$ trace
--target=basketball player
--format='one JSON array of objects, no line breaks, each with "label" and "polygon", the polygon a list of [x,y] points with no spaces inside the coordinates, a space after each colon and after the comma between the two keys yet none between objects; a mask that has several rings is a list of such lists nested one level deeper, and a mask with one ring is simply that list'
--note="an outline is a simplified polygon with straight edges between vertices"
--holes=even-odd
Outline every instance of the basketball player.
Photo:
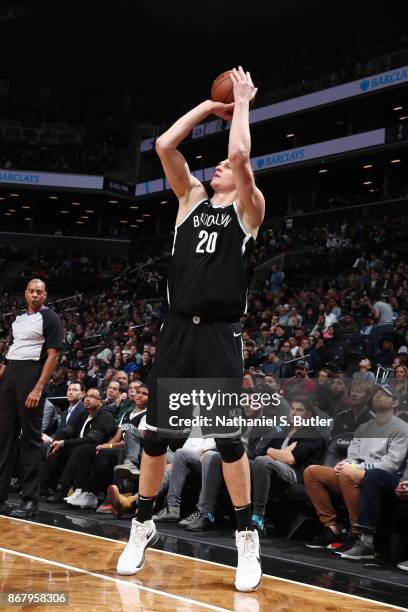
[{"label": "basketball player", "polygon": [[[171,265],[168,281],[169,312],[160,335],[156,357],[149,386],[151,390],[146,417],[147,432],[142,457],[137,518],[133,519],[129,541],[118,562],[118,574],[131,575],[143,569],[145,549],[155,543],[159,537],[152,519],[155,497],[159,489],[165,467],[168,442],[160,431],[158,418],[162,424],[164,406],[158,407],[156,383],[159,378],[219,378],[242,379],[243,371],[241,314],[246,310],[246,285],[243,256],[247,243],[255,238],[264,217],[265,203],[263,195],[256,186],[250,162],[249,104],[257,92],[250,75],[240,67],[230,73],[234,91],[234,103],[225,104],[208,100],[200,104],[178,120],[156,141],[156,148],[168,180],[179,201]],[[261,573],[258,533],[253,529],[251,518],[249,465],[238,430],[236,435],[215,438],[221,456],[225,481],[236,512],[238,561],[234,586],[240,591],[253,591],[260,585]],[[177,148],[195,126],[212,114],[232,121],[229,138],[228,158],[218,164],[211,182],[214,195],[210,200],[202,183],[192,175],[184,157]]]}]

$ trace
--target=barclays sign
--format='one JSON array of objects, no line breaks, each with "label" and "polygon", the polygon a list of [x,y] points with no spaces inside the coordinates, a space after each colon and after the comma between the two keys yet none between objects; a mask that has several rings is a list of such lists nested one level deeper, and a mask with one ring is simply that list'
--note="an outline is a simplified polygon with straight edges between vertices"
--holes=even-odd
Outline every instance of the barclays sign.
[{"label": "barclays sign", "polygon": [[255,170],[260,170],[290,163],[295,163],[304,160],[305,156],[305,148],[295,149],[296,150],[287,151],[262,157],[256,159],[255,166]]},{"label": "barclays sign", "polygon": [[0,171],[0,183],[11,183],[29,185],[34,185],[39,184],[40,178],[38,174],[34,174],[11,171]]},{"label": "barclays sign", "polygon": [[401,68],[385,73],[364,79],[360,83],[360,90],[364,93],[368,91],[391,86],[401,84],[408,81],[408,68],[404,67],[406,68]]},{"label": "barclays sign", "polygon": [[60,174],[48,172],[38,172],[3,169],[0,168],[0,184],[12,184],[24,186],[57,187],[72,189],[81,189],[102,190],[103,186],[103,176],[88,175]]}]

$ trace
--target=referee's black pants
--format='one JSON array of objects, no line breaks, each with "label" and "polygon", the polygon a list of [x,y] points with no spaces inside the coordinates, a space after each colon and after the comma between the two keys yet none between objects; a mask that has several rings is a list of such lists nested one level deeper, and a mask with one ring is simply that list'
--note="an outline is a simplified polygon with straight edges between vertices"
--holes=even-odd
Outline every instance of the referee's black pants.
[{"label": "referee's black pants", "polygon": [[42,397],[37,407],[32,409],[26,408],[25,404],[27,397],[36,384],[41,374],[42,366],[39,362],[29,360],[25,361],[10,361],[7,366],[0,382],[0,503],[7,499],[10,482],[15,464],[16,454],[18,450],[18,439],[21,434],[22,468],[23,476],[22,483],[22,495],[23,501],[38,501],[43,461],[43,456],[41,450],[42,441],[41,432],[44,398]]}]

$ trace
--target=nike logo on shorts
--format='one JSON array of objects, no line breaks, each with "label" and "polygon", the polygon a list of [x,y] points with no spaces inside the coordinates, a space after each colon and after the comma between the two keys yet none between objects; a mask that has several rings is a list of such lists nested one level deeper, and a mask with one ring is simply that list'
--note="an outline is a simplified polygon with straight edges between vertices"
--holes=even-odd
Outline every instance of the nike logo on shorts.
[{"label": "nike logo on shorts", "polygon": [[237,333],[233,332],[234,336],[234,337],[238,337],[243,333],[241,332]]}]

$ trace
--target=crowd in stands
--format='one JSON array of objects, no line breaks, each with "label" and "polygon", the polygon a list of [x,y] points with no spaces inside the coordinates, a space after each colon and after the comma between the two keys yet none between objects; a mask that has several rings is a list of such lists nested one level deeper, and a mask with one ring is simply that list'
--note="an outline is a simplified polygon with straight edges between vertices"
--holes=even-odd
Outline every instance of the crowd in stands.
[{"label": "crowd in stands", "polygon": [[[304,61],[299,62],[299,55],[285,54],[284,64],[280,56],[278,64],[269,63],[263,67],[260,63],[253,72],[254,79],[260,84],[260,91],[255,102],[256,106],[260,106],[302,95],[319,89],[333,86],[377,72],[385,71],[405,63],[401,53],[408,48],[408,39],[390,32],[388,39],[371,32],[363,35],[359,33],[351,36],[346,49],[340,51],[333,45],[333,54],[329,56],[327,44],[320,49],[318,44],[308,49]],[[0,169],[11,169],[98,174],[103,174],[108,170],[117,169],[121,164],[122,152],[115,138],[98,138],[90,136],[80,144],[70,144],[54,146],[45,143],[41,146],[27,142],[15,143],[2,143],[0,149]],[[142,123],[153,121],[164,129],[170,117],[175,118],[197,102],[193,95],[187,91],[179,103],[173,95],[166,96],[166,92],[160,91],[160,97],[153,91],[138,94],[134,101],[136,113]]]},{"label": "crowd in stands", "polygon": [[[329,547],[351,559],[373,559],[377,526],[385,507],[378,499],[379,490],[386,496],[388,513],[408,499],[406,463],[408,446],[408,264],[403,246],[408,227],[408,217],[396,216],[378,220],[374,217],[356,222],[332,222],[309,231],[304,228],[278,231],[270,227],[264,229],[248,263],[250,276],[255,266],[276,255],[310,246],[318,250],[322,263],[311,279],[307,268],[294,271],[274,263],[264,284],[250,283],[247,314],[242,316],[244,361],[243,388],[250,401],[245,410],[247,417],[278,416],[278,425],[255,425],[245,433],[253,480],[253,520],[260,532],[267,535],[266,525],[270,519],[279,526],[300,509],[290,496],[300,489],[304,495],[302,502],[323,527],[308,544],[312,548]],[[52,267],[45,253],[32,254],[21,273],[20,285],[34,275],[47,281],[50,292],[59,280],[87,278],[88,292],[52,305],[64,321],[64,345],[58,367],[48,388],[43,427],[44,458],[43,494],[50,503],[63,503],[122,516],[136,510],[140,456],[145,428],[143,417],[148,396],[149,372],[154,361],[159,330],[168,308],[163,293],[169,260],[162,247],[139,253],[138,264],[86,256],[53,256]],[[220,460],[214,441],[194,436],[168,452],[168,466],[156,507],[156,521],[181,521],[181,526],[193,531],[209,529],[229,511]],[[23,304],[10,294],[0,298],[1,317],[0,356],[5,357],[12,318]],[[256,402],[261,391],[279,394],[279,407],[261,407]],[[296,416],[310,421],[309,425],[296,425]],[[18,490],[18,462],[13,486]],[[340,255],[340,260],[330,259],[331,252]],[[190,507],[196,491],[197,507]],[[407,562],[398,565],[407,570]],[[338,495],[333,506],[332,494]]]},{"label": "crowd in stands", "polygon": [[103,175],[108,171],[120,168],[122,160],[122,151],[116,139],[110,138],[96,138],[88,137],[81,143],[75,144],[41,145],[24,142],[16,142],[10,143],[2,142],[0,146],[0,168],[6,170],[24,170],[74,173],[96,175]]},{"label": "crowd in stands", "polygon": [[[280,57],[279,64],[261,75],[259,80],[262,84],[262,91],[257,101],[257,105],[270,104],[285,99],[303,95],[313,91],[338,85],[347,81],[361,78],[369,74],[385,71],[402,64],[398,53],[408,48],[408,37],[391,36],[387,41],[383,35],[380,37],[373,32],[362,34],[351,35],[347,49],[338,49],[333,45],[333,55],[327,55],[327,45],[320,48],[317,44],[307,50],[308,62],[299,62],[298,57],[285,56],[284,63]],[[395,54],[394,63],[390,54]]]}]

